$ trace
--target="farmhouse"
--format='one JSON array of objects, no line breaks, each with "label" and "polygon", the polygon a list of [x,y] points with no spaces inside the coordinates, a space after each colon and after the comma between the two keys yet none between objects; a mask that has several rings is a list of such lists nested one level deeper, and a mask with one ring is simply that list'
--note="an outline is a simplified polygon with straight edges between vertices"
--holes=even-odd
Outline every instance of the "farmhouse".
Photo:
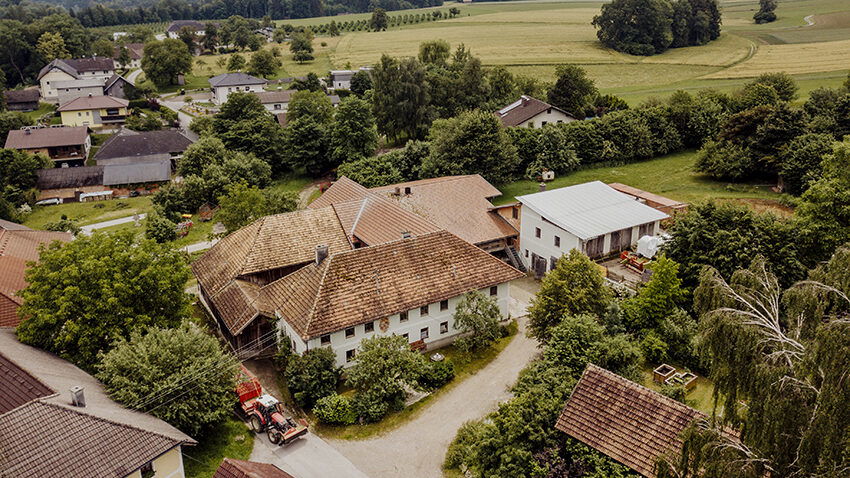
[{"label": "farmhouse", "polygon": [[4,92],[4,96],[7,109],[11,111],[33,111],[38,109],[40,95],[37,88],[26,88],[28,89],[16,90],[9,90]]},{"label": "farmhouse", "polygon": [[21,129],[9,131],[4,148],[25,151],[32,154],[41,154],[53,160],[57,166],[68,165],[82,165],[87,157],[91,146],[91,142],[88,130],[84,125],[75,127],[25,127]]},{"label": "farmhouse", "polygon": [[[266,110],[275,114],[287,112],[288,108],[288,105],[292,97],[298,90],[280,90],[278,91],[263,91],[255,93]],[[327,95],[331,102],[332,106],[337,107],[340,101],[340,97],[335,95]]]},{"label": "farmhouse", "polygon": [[61,114],[62,124],[68,126],[79,126],[102,127],[123,124],[128,113],[127,107],[129,103],[126,99],[102,96],[91,96],[79,97],[61,105],[57,110]]},{"label": "farmhouse", "polygon": [[90,58],[70,59],[55,59],[41,69],[37,78],[39,82],[41,95],[45,101],[58,102],[58,92],[56,88],[56,82],[68,81],[79,79],[99,79],[106,82],[115,72],[114,62],[111,58],[95,57]]},{"label": "farmhouse", "polygon": [[211,478],[296,478],[272,464],[271,464],[232,459],[226,457]]},{"label": "farmhouse", "polygon": [[[103,143],[94,156],[97,165],[102,166],[167,162],[171,171],[176,167],[176,162],[193,142],[177,130],[167,130],[140,132],[125,129],[110,137]],[[163,179],[154,179],[151,181],[159,181]]]},{"label": "farmhouse", "polygon": [[508,258],[515,267],[521,267],[522,263],[515,256],[512,250],[516,245],[518,237],[518,221],[512,224],[511,214],[518,218],[518,208],[506,217],[500,214],[490,201],[502,193],[478,174],[425,179],[369,189],[345,177],[341,177],[320,197],[308,206],[315,208],[352,200],[378,196],[388,199],[407,211],[421,216],[434,224],[487,251]]},{"label": "farmhouse", "polygon": [[132,87],[134,85],[117,73],[105,80],[98,78],[86,78],[63,81],[56,82],[55,87],[57,91],[59,104],[63,105],[77,98],[92,96],[107,96],[126,99],[126,90],[128,86]]},{"label": "farmhouse", "polygon": [[70,363],[44,351],[19,343],[11,329],[0,331],[0,379],[4,385],[0,391],[0,447],[4,452],[0,464],[0,476],[44,477],[57,475],[96,478],[130,477],[184,478],[182,446],[197,444],[192,438],[153,416],[130,410],[110,400],[100,382]]},{"label": "farmhouse", "polygon": [[466,292],[481,290],[497,299],[503,314],[507,311],[510,281],[524,274],[458,237],[376,195],[321,207],[263,218],[224,238],[192,265],[205,303],[217,319],[222,330],[242,357],[267,354],[277,334],[288,337],[297,353],[321,346],[329,346],[335,351],[339,365],[350,363],[361,338],[379,333],[405,335],[415,348],[439,347],[457,337],[451,318],[456,304]]},{"label": "farmhouse", "polygon": [[122,46],[127,49],[130,60],[127,64],[122,64],[119,62],[119,58],[121,51],[121,46],[115,47],[113,55],[113,59],[119,68],[128,69],[132,69],[141,68],[141,60],[143,56],[144,47],[144,43],[129,43]]},{"label": "farmhouse", "polygon": [[558,258],[576,248],[593,259],[628,249],[642,237],[656,235],[660,230],[660,221],[669,217],[667,214],[639,202],[635,198],[619,192],[599,181],[587,183],[516,197],[522,205],[521,212],[520,246],[526,266],[538,270],[552,269]]},{"label": "farmhouse", "polygon": [[177,20],[170,23],[166,30],[167,37],[173,39],[178,39],[179,37],[180,30],[187,27],[197,35],[202,36],[205,34],[205,25],[201,22],[193,20]]},{"label": "farmhouse", "polygon": [[503,108],[496,113],[505,127],[523,127],[540,128],[547,124],[564,123],[578,120],[574,116],[563,110],[547,103],[523,94],[519,100]]},{"label": "farmhouse", "polygon": [[256,93],[263,92],[265,87],[268,82],[264,79],[259,78],[243,73],[224,73],[211,78],[208,80],[211,87],[212,95],[212,101],[216,104],[220,105],[225,103],[230,93],[235,92],[252,92]]},{"label": "farmhouse", "polygon": [[[651,390],[595,365],[589,364],[574,389],[555,425],[557,429],[599,451],[646,477],[654,477],[654,465],[657,458],[668,453],[678,453],[682,447],[681,432],[694,421],[708,419],[706,415],[673,399]],[[733,430],[726,430],[731,438],[738,438]]]},{"label": "farmhouse", "polygon": [[37,231],[21,225],[0,219],[0,268],[3,272],[0,276],[0,327],[16,327],[20,321],[16,311],[22,304],[24,300],[17,294],[28,285],[24,276],[28,262],[39,261],[39,246],[49,244],[54,241],[69,242],[73,238],[72,234],[61,232]]}]

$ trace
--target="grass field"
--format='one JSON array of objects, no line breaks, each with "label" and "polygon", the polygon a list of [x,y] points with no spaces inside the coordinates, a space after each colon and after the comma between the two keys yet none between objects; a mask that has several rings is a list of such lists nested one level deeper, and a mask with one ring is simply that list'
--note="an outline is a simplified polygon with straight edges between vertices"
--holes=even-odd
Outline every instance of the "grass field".
[{"label": "grass field", "polygon": [[199,438],[198,445],[184,448],[183,453],[186,478],[211,478],[225,457],[247,461],[253,448],[254,436],[244,423],[234,418],[229,418],[208,432],[205,437]]},{"label": "grass field", "polygon": [[74,220],[81,226],[134,215],[149,212],[152,208],[150,197],[141,197],[79,203],[68,203],[51,206],[37,206],[24,222],[25,225],[34,229],[43,229],[46,223],[58,221],[63,214],[69,219]]},{"label": "grass field", "polygon": [[[694,171],[696,152],[687,151],[639,162],[618,166],[590,167],[558,177],[547,185],[548,190],[596,180],[608,183],[619,182],[678,200],[690,203],[711,199],[755,200],[759,202],[774,202],[781,196],[770,189],[773,184],[735,184],[716,181]],[[513,202],[516,196],[537,192],[539,183],[528,180],[522,180],[500,187],[503,195],[493,200],[497,205]]]}]

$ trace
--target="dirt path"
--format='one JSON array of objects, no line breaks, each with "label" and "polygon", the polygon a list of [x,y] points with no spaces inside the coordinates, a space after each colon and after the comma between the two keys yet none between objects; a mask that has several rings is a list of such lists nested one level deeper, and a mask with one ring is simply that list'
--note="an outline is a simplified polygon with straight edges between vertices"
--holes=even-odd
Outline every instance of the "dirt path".
[{"label": "dirt path", "polygon": [[298,209],[306,209],[309,204],[312,194],[319,188],[318,184],[312,184],[302,189],[299,193],[299,198]]},{"label": "dirt path", "polygon": [[516,381],[519,371],[537,354],[537,342],[525,336],[526,319],[522,317],[519,321],[520,332],[496,359],[474,376],[470,377],[426,408],[420,415],[407,424],[380,437],[362,441],[328,440],[330,444],[345,456],[358,468],[372,478],[409,477],[442,477],[441,466],[447,449],[457,430],[464,422],[482,417],[496,408],[498,404],[510,398],[508,388]]}]

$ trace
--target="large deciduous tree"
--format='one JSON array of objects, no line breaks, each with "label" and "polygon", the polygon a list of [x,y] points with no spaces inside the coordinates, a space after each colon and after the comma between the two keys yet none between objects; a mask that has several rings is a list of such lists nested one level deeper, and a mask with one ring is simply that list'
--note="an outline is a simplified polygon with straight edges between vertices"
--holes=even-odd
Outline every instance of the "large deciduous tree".
[{"label": "large deciduous tree", "polygon": [[189,434],[197,436],[213,425],[226,419],[231,413],[238,361],[223,350],[217,338],[186,320],[180,327],[170,329],[155,327],[134,331],[128,339],[121,337],[110,351],[101,356],[97,376],[104,384],[111,398],[131,408],[150,413]]},{"label": "large deciduous tree", "polygon": [[175,327],[187,313],[188,300],[184,290],[189,273],[184,254],[154,241],[138,239],[131,230],[110,234],[98,233],[91,236],[82,236],[65,245],[54,244],[42,251],[39,263],[27,271],[28,287],[21,292],[25,303],[19,310],[22,321],[17,330],[18,337],[23,342],[57,354],[84,368],[91,369],[99,353],[109,351],[116,340],[129,337],[132,331],[152,326]]},{"label": "large deciduous tree", "polygon": [[262,76],[267,78],[275,75],[282,64],[280,60],[269,50],[259,50],[252,54],[251,58],[247,65],[249,73]]},{"label": "large deciduous tree", "polygon": [[403,137],[410,139],[421,139],[425,134],[432,118],[429,103],[428,85],[425,79],[425,70],[418,60],[410,58],[400,60],[384,55],[371,73],[373,92],[373,109],[379,131],[395,141]]},{"label": "large deciduous tree", "polygon": [[368,102],[352,96],[343,100],[335,110],[333,122],[330,127],[329,138],[329,152],[332,164],[338,165],[344,162],[374,155],[378,142],[375,120]]},{"label": "large deciduous tree", "polygon": [[553,105],[569,112],[580,119],[586,117],[585,113],[598,92],[592,79],[588,78],[584,69],[574,65],[559,65],[556,69],[556,81],[548,93],[548,102]]},{"label": "large deciduous tree", "polygon": [[484,296],[480,291],[476,291],[465,294],[457,306],[453,317],[454,321],[454,328],[465,335],[454,343],[462,350],[473,351],[481,349],[491,344],[501,336],[501,330],[499,324],[502,318],[498,305],[492,298]]},{"label": "large deciduous tree", "polygon": [[141,66],[147,78],[160,88],[177,83],[178,75],[190,73],[192,68],[192,56],[185,43],[177,39],[165,39],[161,41],[153,41],[145,45]]},{"label": "large deciduous tree", "polygon": [[335,394],[340,379],[341,369],[336,364],[336,355],[330,348],[322,347],[309,350],[302,355],[295,355],[290,358],[286,368],[285,375],[288,387],[294,398],[299,405],[306,408],[311,408],[319,399]]},{"label": "large deciduous tree", "polygon": [[275,172],[287,171],[288,166],[285,162],[285,157],[283,132],[277,121],[262,105],[256,95],[248,93],[233,93],[228,96],[228,100],[221,108],[220,112],[214,116],[212,123],[212,134],[220,139],[228,149],[250,153],[267,162]]}]

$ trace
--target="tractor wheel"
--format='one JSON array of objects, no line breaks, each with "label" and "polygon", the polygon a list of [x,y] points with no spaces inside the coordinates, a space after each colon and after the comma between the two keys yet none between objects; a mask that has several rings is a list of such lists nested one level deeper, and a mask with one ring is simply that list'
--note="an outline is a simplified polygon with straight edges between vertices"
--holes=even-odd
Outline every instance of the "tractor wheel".
[{"label": "tractor wheel", "polygon": [[282,438],[282,434],[277,429],[269,427],[267,431],[267,435],[271,443],[276,444],[276,445],[280,443]]},{"label": "tractor wheel", "polygon": [[261,421],[260,418],[255,415],[253,416],[252,416],[250,420],[251,428],[255,433],[261,433],[263,430],[263,426]]}]

